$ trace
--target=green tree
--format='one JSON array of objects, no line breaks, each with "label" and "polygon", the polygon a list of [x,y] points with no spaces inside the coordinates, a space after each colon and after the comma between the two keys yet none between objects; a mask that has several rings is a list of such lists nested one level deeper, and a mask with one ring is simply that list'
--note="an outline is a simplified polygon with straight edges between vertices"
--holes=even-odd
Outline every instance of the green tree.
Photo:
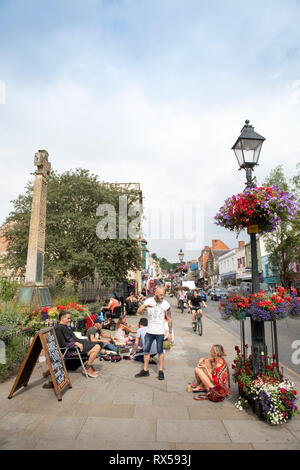
[{"label": "green tree", "polygon": [[[119,205],[119,196],[127,196],[128,207],[138,200],[138,192],[116,185],[112,185],[99,182],[98,177],[81,168],[74,171],[68,171],[61,174],[52,171],[49,177],[47,195],[46,234],[45,251],[45,275],[53,278],[59,274],[63,280],[69,277],[73,280],[76,288],[79,281],[87,276],[93,277],[96,271],[103,280],[109,282],[126,278],[128,271],[139,269],[141,265],[141,251],[138,241],[129,237],[122,239],[118,238],[120,220]],[[33,183],[29,182],[26,186],[26,192],[13,201],[14,208],[7,218],[2,231],[3,235],[8,241],[7,255],[4,260],[6,267],[15,271],[25,272],[32,197],[33,193]],[[115,208],[116,216],[116,239],[99,239],[96,233],[97,224],[105,218],[98,216],[96,212],[99,204],[109,204]],[[134,215],[128,218],[128,224],[134,221]]]},{"label": "green tree", "polygon": [[154,259],[160,263],[161,269],[168,272],[172,271],[177,265],[177,263],[170,263],[166,258],[162,257],[163,258],[158,257],[156,253],[152,253],[151,255],[153,259]]},{"label": "green tree", "polygon": [[[282,286],[289,287],[297,275],[293,269],[293,263],[299,258],[299,212],[298,210],[295,220],[291,222],[286,221],[282,221],[276,231],[265,235],[264,240],[266,248],[269,253],[268,261],[273,273],[279,275]],[[296,196],[296,188],[300,189],[299,183],[300,179],[300,174],[296,175],[290,183],[284,174],[282,164],[271,171],[264,184],[268,186],[275,186],[284,191],[288,191],[294,193]],[[300,190],[298,196],[299,199]]]}]

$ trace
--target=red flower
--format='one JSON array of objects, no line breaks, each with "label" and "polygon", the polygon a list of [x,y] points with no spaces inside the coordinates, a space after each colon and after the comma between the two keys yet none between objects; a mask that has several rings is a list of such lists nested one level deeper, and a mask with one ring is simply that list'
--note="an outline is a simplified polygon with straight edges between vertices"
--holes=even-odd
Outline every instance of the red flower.
[{"label": "red flower", "polygon": [[284,393],[285,395],[286,391],[286,390],[282,388],[280,389],[281,393]]}]

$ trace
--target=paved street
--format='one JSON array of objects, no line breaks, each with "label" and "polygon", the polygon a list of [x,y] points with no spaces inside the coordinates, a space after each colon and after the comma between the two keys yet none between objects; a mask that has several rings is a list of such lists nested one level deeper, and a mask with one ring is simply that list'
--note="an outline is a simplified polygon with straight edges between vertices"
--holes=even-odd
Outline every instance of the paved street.
[{"label": "paved street", "polygon": [[[175,346],[166,354],[165,369],[165,381],[158,381],[156,365],[150,365],[150,377],[138,379],[133,376],[140,370],[140,365],[134,361],[122,361],[118,363],[96,362],[100,373],[97,379],[86,379],[80,371],[69,373],[73,387],[64,393],[62,402],[58,402],[53,390],[42,389],[45,380],[40,377],[45,368],[45,364],[39,363],[27,388],[17,392],[11,400],[7,399],[14,380],[0,384],[0,449],[93,449],[128,450],[133,449],[170,450],[185,449],[300,449],[300,414],[296,415],[291,422],[282,426],[273,427],[259,420],[250,410],[239,411],[233,406],[238,397],[236,384],[232,384],[232,394],[224,403],[196,402],[193,398],[193,394],[186,391],[187,383],[193,379],[193,370],[200,356],[208,355],[212,343],[222,343],[227,353],[227,360],[230,365],[234,357],[234,346],[239,343],[233,333],[224,327],[211,315],[217,304],[210,303],[207,314],[204,319],[204,333],[201,338],[191,330],[191,316],[186,313],[182,314],[173,306],[172,312],[175,334]],[[300,391],[299,378],[290,376],[296,382],[296,388]],[[137,317],[129,317],[129,323],[137,323]],[[167,298],[173,305],[175,300]]]}]

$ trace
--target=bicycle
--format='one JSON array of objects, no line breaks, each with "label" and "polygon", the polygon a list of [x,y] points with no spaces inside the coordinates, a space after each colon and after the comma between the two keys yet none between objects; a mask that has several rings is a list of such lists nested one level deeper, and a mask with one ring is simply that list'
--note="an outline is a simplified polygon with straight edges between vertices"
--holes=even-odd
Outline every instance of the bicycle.
[{"label": "bicycle", "polygon": [[193,323],[192,327],[195,332],[199,332],[198,333],[201,337],[203,333],[203,329],[202,316],[198,311],[202,309],[197,309],[196,312],[195,320],[197,320]]},{"label": "bicycle", "polygon": [[181,311],[181,313],[184,313],[184,301],[183,299],[179,299],[178,302],[178,307]]}]

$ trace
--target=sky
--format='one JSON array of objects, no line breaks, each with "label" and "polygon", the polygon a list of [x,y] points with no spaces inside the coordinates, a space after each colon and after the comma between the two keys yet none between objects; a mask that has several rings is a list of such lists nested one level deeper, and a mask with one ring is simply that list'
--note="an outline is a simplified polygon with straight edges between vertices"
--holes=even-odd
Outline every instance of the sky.
[{"label": "sky", "polygon": [[[238,137],[246,119],[266,138],[255,174],[260,185],[274,167],[281,164],[287,177],[292,177],[300,158],[300,33],[300,2],[296,0],[252,0],[250,4],[236,0],[47,0],[0,0],[0,167],[1,171],[0,220],[1,225],[13,207],[11,201],[24,192],[25,185],[34,169],[34,153],[40,149],[47,149],[52,167],[59,172],[77,168],[85,168],[98,175],[101,181],[116,182],[140,182],[144,198],[144,212],[143,233],[148,242],[149,250],[174,262],[180,249],[184,251],[186,261],[198,257],[204,245],[211,245],[212,239],[222,239],[231,249],[238,245],[235,235],[215,225],[213,218],[226,198],[243,190],[246,176],[239,168],[231,147]],[[239,238],[247,241],[247,234],[243,233]]]}]

